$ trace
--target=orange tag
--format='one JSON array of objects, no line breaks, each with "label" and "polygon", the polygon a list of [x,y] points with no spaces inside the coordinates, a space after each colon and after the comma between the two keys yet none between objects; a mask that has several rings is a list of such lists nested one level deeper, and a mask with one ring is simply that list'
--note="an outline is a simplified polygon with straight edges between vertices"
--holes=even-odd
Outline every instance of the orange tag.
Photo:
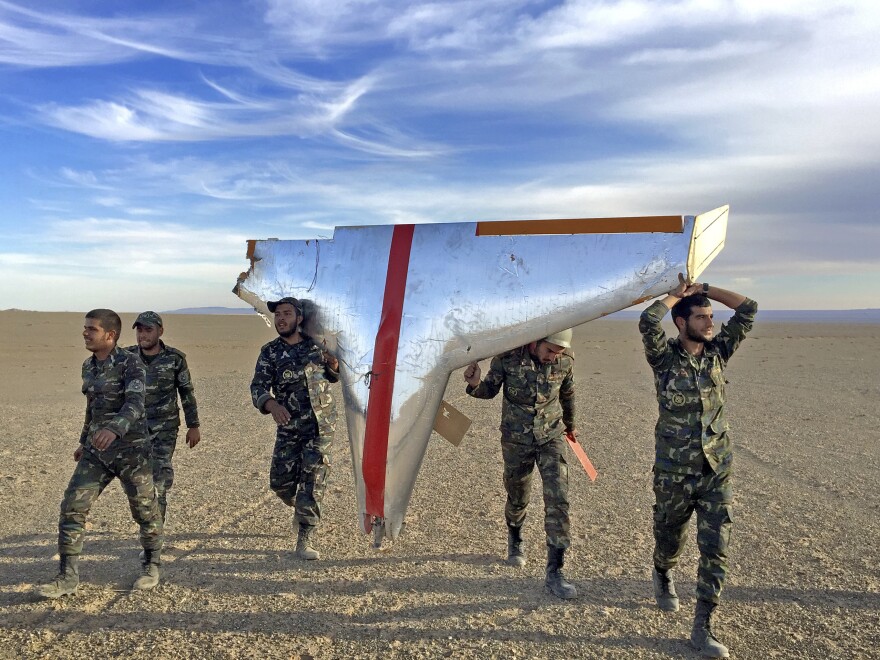
[{"label": "orange tag", "polygon": [[568,432],[565,435],[570,447],[581,464],[591,481],[595,481],[598,474],[595,468],[579,443],[572,433]]}]

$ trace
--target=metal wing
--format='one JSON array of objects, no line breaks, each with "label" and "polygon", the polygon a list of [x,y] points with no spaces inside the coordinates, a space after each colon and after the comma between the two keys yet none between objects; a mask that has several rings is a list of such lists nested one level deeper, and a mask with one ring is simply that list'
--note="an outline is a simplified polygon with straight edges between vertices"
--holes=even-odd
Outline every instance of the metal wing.
[{"label": "metal wing", "polygon": [[368,533],[374,519],[383,519],[387,536],[398,536],[441,400],[452,370],[666,293],[676,284],[679,271],[695,280],[725,244],[728,206],[697,216],[673,216],[346,227],[337,228],[331,240],[285,241],[275,239],[249,241],[250,270],[240,276],[234,292],[268,317],[267,302],[290,294],[306,302],[306,330],[338,357],[356,484],[361,529]]}]

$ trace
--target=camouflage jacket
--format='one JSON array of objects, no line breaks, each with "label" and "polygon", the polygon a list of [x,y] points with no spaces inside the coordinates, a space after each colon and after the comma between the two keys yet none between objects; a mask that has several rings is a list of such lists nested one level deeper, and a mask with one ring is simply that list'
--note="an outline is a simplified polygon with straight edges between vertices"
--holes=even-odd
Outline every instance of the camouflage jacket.
[{"label": "camouflage jacket", "polygon": [[263,346],[256,364],[255,373],[250,386],[253,405],[263,413],[267,414],[264,405],[273,397],[291,413],[290,423],[278,429],[295,430],[314,416],[321,436],[332,437],[337,417],[335,402],[329,384],[338,381],[338,372],[331,369],[326,363],[321,348],[307,335],[301,342],[291,345],[279,337]]},{"label": "camouflage jacket", "polygon": [[702,357],[691,356],[682,346],[678,338],[667,339],[660,322],[669,310],[662,301],[656,301],[641,314],[639,326],[643,339],[647,361],[653,370],[660,415],[655,428],[655,470],[683,474],[699,474],[703,472],[704,456],[715,473],[726,473],[731,469],[732,457],[724,406],[726,383],[723,372],[731,356],[751,329],[758,303],[747,298],[736,310],[732,318],[711,341],[705,344]]},{"label": "camouflage jacket", "polygon": [[530,443],[535,441],[539,444],[562,438],[566,430],[574,427],[575,411],[574,395],[573,354],[569,348],[553,364],[537,364],[530,354],[527,345],[492,358],[488,373],[477,387],[468,386],[466,392],[473,397],[486,399],[493,398],[503,386],[502,417],[500,427],[503,440]]},{"label": "camouflage jacket", "polygon": [[87,399],[85,419],[80,441],[88,449],[95,451],[91,446],[91,438],[100,429],[107,428],[118,436],[106,451],[111,451],[119,448],[144,442],[148,436],[145,414],[145,367],[138,357],[116,346],[105,361],[99,362],[94,355],[85,360],[82,366],[82,391]]},{"label": "camouflage jacket", "polygon": [[176,431],[180,425],[178,394],[183,408],[187,428],[199,427],[198,412],[194,389],[184,353],[159,341],[160,352],[154,356],[144,356],[137,345],[125,349],[139,356],[146,368],[146,394],[145,401],[147,422],[151,434],[160,431]]}]

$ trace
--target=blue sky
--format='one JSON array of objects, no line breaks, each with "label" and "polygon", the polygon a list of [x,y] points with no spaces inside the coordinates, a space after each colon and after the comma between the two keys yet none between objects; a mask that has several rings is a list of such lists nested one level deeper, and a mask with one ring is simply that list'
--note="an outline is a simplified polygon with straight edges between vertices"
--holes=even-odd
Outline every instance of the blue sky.
[{"label": "blue sky", "polygon": [[0,308],[80,311],[104,306],[126,311],[202,306],[243,306],[230,291],[246,263],[245,239],[329,237],[336,225],[696,213],[731,204],[727,245],[704,279],[749,295],[768,309],[835,309],[880,307],[880,48],[880,4],[864,0],[690,0],[658,2],[643,0],[446,0],[439,2],[383,0],[254,0],[243,2],[43,0],[28,4],[0,1]]}]

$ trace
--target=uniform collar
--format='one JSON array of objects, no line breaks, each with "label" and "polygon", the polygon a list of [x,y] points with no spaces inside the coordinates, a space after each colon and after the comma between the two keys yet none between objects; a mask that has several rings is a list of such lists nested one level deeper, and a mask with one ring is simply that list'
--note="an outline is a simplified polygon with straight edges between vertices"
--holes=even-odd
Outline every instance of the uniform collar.
[{"label": "uniform collar", "polygon": [[671,342],[680,355],[689,359],[698,361],[705,357],[713,355],[718,351],[714,343],[714,339],[708,342],[704,343],[704,348],[703,353],[699,356],[695,356],[689,353],[683,346],[678,336],[671,339]]},{"label": "uniform collar", "polygon": [[[115,364],[120,357],[124,358],[125,351],[117,344],[110,352],[106,360],[102,364]],[[98,365],[98,361],[95,355],[91,354],[90,361],[93,367]]]}]

